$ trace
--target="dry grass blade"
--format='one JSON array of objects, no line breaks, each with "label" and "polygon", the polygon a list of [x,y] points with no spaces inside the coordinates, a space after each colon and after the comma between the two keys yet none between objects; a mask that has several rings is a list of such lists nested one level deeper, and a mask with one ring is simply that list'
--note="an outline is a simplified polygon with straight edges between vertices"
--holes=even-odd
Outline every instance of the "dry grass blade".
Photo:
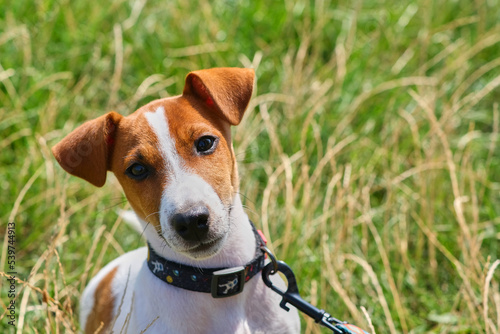
[{"label": "dry grass blade", "polygon": [[[488,309],[489,290],[493,276],[495,271],[500,265],[500,260],[496,260],[490,267],[486,276],[484,285],[483,294],[483,316],[485,324],[486,333],[498,333],[499,327],[495,328],[494,322],[489,318]],[[499,319],[497,319],[498,324]],[[498,296],[498,291],[497,294]]]},{"label": "dry grass blade", "polygon": [[389,329],[390,333],[394,334],[397,333],[394,322],[391,315],[388,304],[376,275],[369,263],[360,257],[353,254],[345,254],[344,256],[345,258],[357,263],[364,269],[364,271],[369,277],[372,284],[375,288],[377,292],[377,296],[381,305],[383,308],[386,319],[386,322]]}]

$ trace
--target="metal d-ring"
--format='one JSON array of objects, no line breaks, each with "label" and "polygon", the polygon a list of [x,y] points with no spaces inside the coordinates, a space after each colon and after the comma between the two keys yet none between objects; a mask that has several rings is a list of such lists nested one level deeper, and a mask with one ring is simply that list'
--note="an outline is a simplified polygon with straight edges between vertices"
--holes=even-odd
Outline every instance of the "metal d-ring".
[{"label": "metal d-ring", "polygon": [[278,262],[274,254],[265,246],[261,246],[261,250],[265,252],[268,256],[270,259],[273,266],[273,269],[269,274],[273,275],[277,273],[278,271]]}]

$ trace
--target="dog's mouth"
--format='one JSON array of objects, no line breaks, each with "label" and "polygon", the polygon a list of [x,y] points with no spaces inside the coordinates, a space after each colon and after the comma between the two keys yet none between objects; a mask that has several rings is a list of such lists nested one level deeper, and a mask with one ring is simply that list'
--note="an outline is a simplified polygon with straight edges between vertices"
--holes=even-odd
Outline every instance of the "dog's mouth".
[{"label": "dog's mouth", "polygon": [[222,246],[223,241],[224,237],[221,237],[214,240],[205,242],[200,242],[199,244],[185,250],[182,252],[189,256],[197,259],[210,257],[218,253]]}]

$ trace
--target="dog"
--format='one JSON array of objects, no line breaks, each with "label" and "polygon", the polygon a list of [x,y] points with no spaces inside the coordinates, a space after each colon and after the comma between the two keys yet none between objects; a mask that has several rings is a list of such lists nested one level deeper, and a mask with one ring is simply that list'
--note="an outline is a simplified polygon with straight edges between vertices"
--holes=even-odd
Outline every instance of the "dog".
[{"label": "dog", "polygon": [[[293,308],[288,312],[280,308],[281,297],[263,284],[260,273],[265,261],[261,247],[264,242],[244,211],[239,194],[239,182],[237,165],[231,139],[231,127],[240,123],[251,98],[255,75],[253,70],[237,68],[214,68],[191,72],[187,75],[182,95],[152,101],[126,117],[115,112],[111,112],[81,125],[53,147],[52,152],[64,170],[101,188],[105,183],[107,171],[113,172],[121,186],[142,227],[148,246],[127,253],[107,264],[89,283],[83,293],[80,303],[80,326],[87,333],[215,333],[298,333],[301,328],[297,310]],[[286,285],[278,275],[273,275],[276,284]]]}]

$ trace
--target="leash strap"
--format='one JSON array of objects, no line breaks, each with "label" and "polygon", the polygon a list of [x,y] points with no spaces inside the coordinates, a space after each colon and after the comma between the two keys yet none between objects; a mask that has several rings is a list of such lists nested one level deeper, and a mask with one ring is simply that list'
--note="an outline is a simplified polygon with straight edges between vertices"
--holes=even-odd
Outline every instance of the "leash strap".
[{"label": "leash strap", "polygon": [[[279,294],[282,298],[280,305],[284,310],[289,311],[289,304],[294,306],[301,312],[315,320],[315,322],[329,329],[334,333],[343,334],[370,334],[356,326],[349,324],[346,322],[336,319],[326,312],[317,308],[306,301],[300,296],[295,276],[291,268],[284,261],[277,261],[273,254],[266,248],[266,251],[271,259],[271,262],[266,265],[262,272],[262,277],[265,284],[275,292]],[[279,272],[285,276],[288,284],[287,290],[284,291],[274,285],[268,277]]]},{"label": "leash strap", "polygon": [[265,254],[260,248],[266,244],[252,222],[250,221],[256,240],[256,254],[253,260],[245,265],[231,268],[202,268],[185,265],[165,259],[156,253],[148,242],[148,257],[147,264],[151,272],[157,277],[168,284],[180,288],[198,292],[211,293],[214,298],[223,298],[233,296],[242,292],[245,284],[248,281],[262,270],[265,265]]}]

